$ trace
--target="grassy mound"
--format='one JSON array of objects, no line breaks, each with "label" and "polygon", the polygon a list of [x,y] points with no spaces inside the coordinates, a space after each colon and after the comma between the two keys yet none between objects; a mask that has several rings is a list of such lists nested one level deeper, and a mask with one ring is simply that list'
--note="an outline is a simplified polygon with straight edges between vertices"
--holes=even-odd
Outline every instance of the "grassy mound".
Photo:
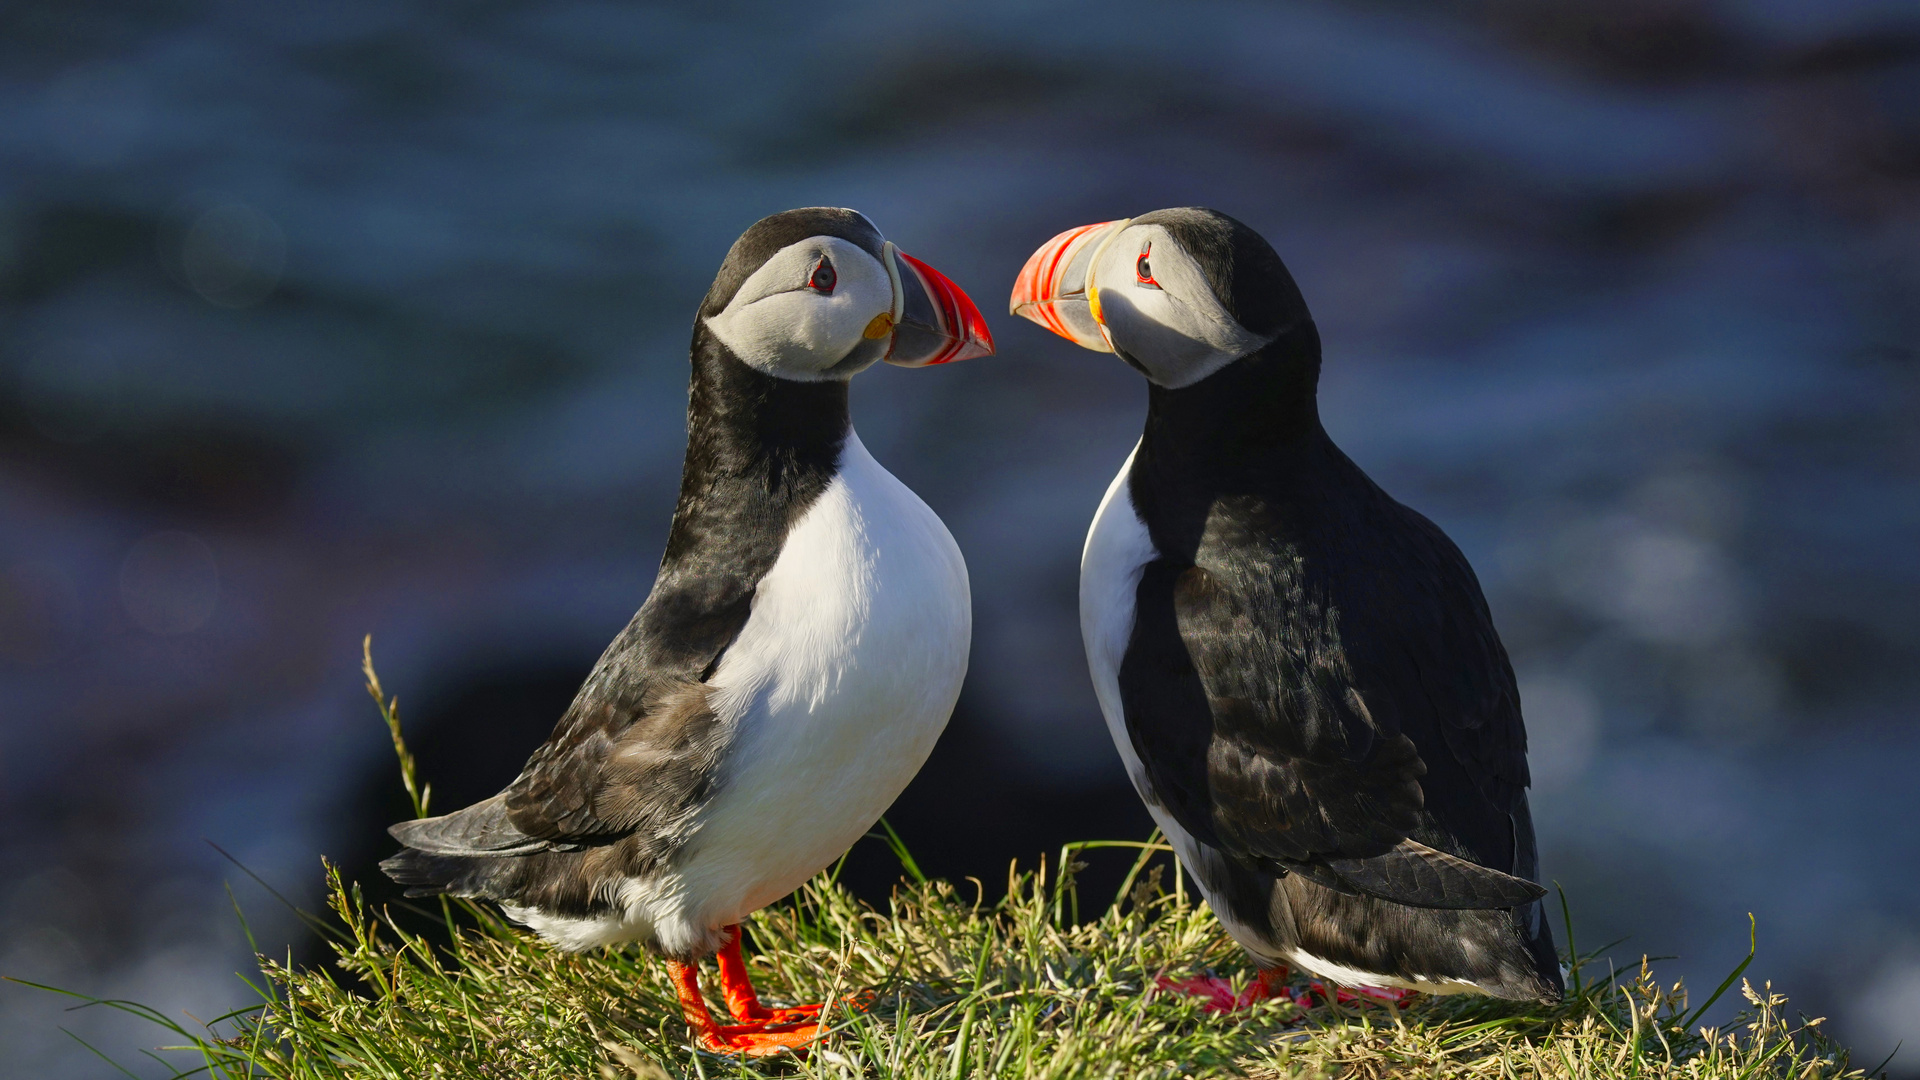
[{"label": "grassy mound", "polygon": [[1469,997],[1419,998],[1411,1008],[1265,1003],[1229,1018],[1206,1013],[1195,999],[1150,991],[1156,975],[1209,968],[1244,979],[1252,972],[1209,913],[1151,867],[1099,916],[1076,924],[1070,860],[1064,882],[1039,872],[1012,875],[1006,900],[983,906],[948,882],[907,879],[883,914],[862,905],[826,875],[750,923],[750,963],[768,1000],[839,1001],[862,994],[866,1010],[841,1009],[811,1056],[746,1063],[692,1050],[662,964],[630,951],[564,954],[475,907],[478,929],[447,922],[450,937],[410,935],[332,874],[331,903],[338,963],[371,992],[352,991],[329,970],[301,970],[263,959],[262,1004],[194,1032],[135,1004],[108,1003],[147,1015],[182,1038],[174,1076],[516,1080],[743,1076],[908,1077],[1464,1076],[1814,1078],[1861,1076],[1811,1022],[1789,1021],[1780,996],[1740,984],[1750,1008],[1724,1031],[1692,1027],[1683,987],[1659,983],[1647,964],[1620,977],[1579,964],[1567,1002],[1549,1009]]},{"label": "grassy mound", "polygon": [[[983,904],[984,887],[926,880],[889,830],[906,875],[884,913],[862,905],[827,873],[747,924],[754,978],[768,1003],[863,1000],[866,1008],[831,1011],[829,1032],[808,1055],[745,1063],[692,1049],[662,963],[632,951],[563,954],[477,905],[443,903],[435,916],[443,928],[426,935],[362,900],[358,889],[329,870],[331,919],[317,920],[351,979],[261,958],[260,1003],[193,1031],[137,1003],[97,1002],[144,1015],[179,1038],[169,1065],[176,1078],[568,1080],[764,1076],[941,1078],[1390,1076],[1820,1078],[1863,1076],[1811,1021],[1787,1019],[1784,998],[1739,980],[1746,962],[1693,1011],[1684,987],[1659,983],[1649,963],[1620,974],[1589,957],[1574,957],[1567,1001],[1550,1009],[1472,997],[1418,998],[1410,1008],[1270,1001],[1230,1016],[1209,1015],[1195,999],[1152,991],[1157,976],[1210,969],[1244,982],[1253,972],[1211,915],[1153,855],[1166,848],[1153,842],[1073,845],[1060,853],[1055,873],[1010,871],[1005,899]],[[1140,849],[1114,901],[1085,919],[1073,879],[1080,854],[1096,846]],[[368,666],[369,684],[390,726],[416,810],[424,815],[429,792],[417,783],[393,710]],[[1706,1008],[1738,982],[1749,1008],[1724,1030],[1696,1026]]]}]

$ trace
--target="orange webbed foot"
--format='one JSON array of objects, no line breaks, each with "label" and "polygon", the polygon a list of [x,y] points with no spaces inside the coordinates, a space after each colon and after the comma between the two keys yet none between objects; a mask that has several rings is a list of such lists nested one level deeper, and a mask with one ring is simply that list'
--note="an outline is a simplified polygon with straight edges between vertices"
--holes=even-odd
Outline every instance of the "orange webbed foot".
[{"label": "orange webbed foot", "polygon": [[810,1023],[771,1024],[752,1023],[718,1026],[698,1034],[697,1043],[701,1049],[716,1053],[757,1058],[789,1053],[804,1055],[809,1045],[820,1036],[818,1025]]},{"label": "orange webbed foot", "polygon": [[[696,967],[692,962],[670,959],[666,963],[695,1045],[709,1052],[750,1057],[763,1057],[788,1052],[800,1054],[823,1033],[819,1020],[827,1006],[816,1004],[772,1008],[760,1002],[741,953],[739,927],[727,926],[728,939],[717,955],[720,979],[729,1014],[737,1023],[724,1025],[716,1022],[701,992]],[[864,1011],[871,999],[865,994],[838,1002],[838,1006]]]},{"label": "orange webbed foot", "polygon": [[[826,1008],[821,1003],[784,1007],[771,1007],[762,1004],[753,985],[742,954],[740,927],[733,925],[725,928],[730,938],[717,956],[723,991],[732,1017],[742,1023],[756,1023],[768,1025],[790,1024],[815,1021]],[[867,1004],[862,997],[842,1003],[857,1010],[864,1011]]]},{"label": "orange webbed foot", "polygon": [[[695,1045],[710,1052],[751,1057],[763,1057],[786,1052],[800,1053],[820,1035],[817,1023],[778,1023],[760,1020],[730,1025],[716,1023],[700,991],[696,969],[692,964],[670,959],[667,965]],[[745,1002],[733,1002],[730,995],[730,1008],[737,1012]]]},{"label": "orange webbed foot", "polygon": [[1231,983],[1227,980],[1213,975],[1201,975],[1183,979],[1175,979],[1165,976],[1157,978],[1155,984],[1157,989],[1203,999],[1203,1007],[1207,1012],[1221,1013],[1233,1011],[1237,997]]},{"label": "orange webbed foot", "polygon": [[1177,980],[1161,975],[1154,984],[1159,989],[1202,998],[1204,1011],[1220,1014],[1246,1010],[1257,1003],[1276,996],[1284,1000],[1293,1000],[1285,986],[1289,973],[1287,967],[1282,967],[1261,970],[1245,988],[1237,991],[1229,980],[1213,975],[1203,975]]},{"label": "orange webbed foot", "polygon": [[757,1000],[742,1006],[737,1006],[730,1002],[735,1019],[744,1023],[749,1022],[771,1025],[789,1024],[815,1021],[823,1010],[825,1005],[814,1004],[785,1007],[771,1007],[762,1005]]}]

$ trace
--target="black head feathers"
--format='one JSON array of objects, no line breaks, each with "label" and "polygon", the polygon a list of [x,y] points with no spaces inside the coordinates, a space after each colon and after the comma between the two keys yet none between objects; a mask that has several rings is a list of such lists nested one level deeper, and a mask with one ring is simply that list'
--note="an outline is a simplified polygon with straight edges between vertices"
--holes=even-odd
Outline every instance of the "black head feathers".
[{"label": "black head feathers", "polygon": [[704,319],[716,315],[727,307],[743,283],[773,255],[791,245],[815,236],[829,236],[845,240],[865,250],[877,260],[882,258],[885,240],[871,221],[857,211],[842,208],[811,207],[794,209],[765,217],[747,229],[731,247],[699,310],[699,318]]},{"label": "black head feathers", "polygon": [[1310,317],[1304,298],[1284,263],[1260,234],[1227,214],[1201,206],[1158,210],[1133,219],[1132,225],[1159,225],[1175,238],[1202,270],[1220,303],[1245,329],[1265,338],[1275,335]]}]

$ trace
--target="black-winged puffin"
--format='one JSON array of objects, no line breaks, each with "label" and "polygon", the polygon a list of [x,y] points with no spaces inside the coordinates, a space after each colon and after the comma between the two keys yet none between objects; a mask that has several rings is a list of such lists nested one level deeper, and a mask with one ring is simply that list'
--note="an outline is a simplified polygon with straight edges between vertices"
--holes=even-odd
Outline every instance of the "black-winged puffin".
[{"label": "black-winged puffin", "polygon": [[[849,422],[848,381],[878,360],[913,368],[991,354],[991,337],[974,303],[947,278],[893,247],[861,213],[808,207],[763,218],[735,241],[695,318],[684,476],[661,567],[649,597],[601,657],[549,739],[501,794],[452,814],[392,826],[404,849],[381,866],[413,896],[444,894],[487,899],[565,950],[637,942],[668,959],[688,1025],[707,1050],[767,1054],[810,1041],[819,1006],[776,1011],[760,1006],[740,954],[739,920],[792,891],[861,838],[920,768],[950,716],[968,663],[971,623],[968,575],[959,549],[938,516],[867,453]],[[716,1024],[697,985],[697,959],[715,952],[734,1025]]]},{"label": "black-winged puffin", "polygon": [[1514,676],[1475,576],[1459,549],[1428,519],[1390,498],[1332,443],[1317,414],[1320,339],[1300,292],[1281,260],[1258,233],[1216,210],[1180,208],[1069,230],[1039,249],[1020,272],[1010,308],[1089,349],[1114,353],[1150,381],[1145,433],[1101,502],[1084,547],[1080,593],[1083,636],[1099,703],[1135,786],[1225,927],[1260,967],[1259,997],[1294,964],[1340,984],[1555,1001],[1563,990],[1551,934],[1541,909],[1523,722]]}]

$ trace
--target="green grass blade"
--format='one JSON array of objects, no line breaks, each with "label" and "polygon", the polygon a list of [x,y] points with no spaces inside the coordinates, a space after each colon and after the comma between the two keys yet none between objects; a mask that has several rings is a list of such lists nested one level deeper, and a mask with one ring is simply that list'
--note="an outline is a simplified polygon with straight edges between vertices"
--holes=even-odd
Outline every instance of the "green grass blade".
[{"label": "green grass blade", "polygon": [[77,1042],[123,1075],[130,1077],[134,1080],[142,1080],[138,1076],[130,1071],[106,1054],[69,1029],[61,1027],[61,1031]]},{"label": "green grass blade", "polygon": [[1747,969],[1752,962],[1757,952],[1757,922],[1753,914],[1749,912],[1750,946],[1745,958],[1731,971],[1708,999],[1684,1021],[1679,1025],[1682,1030],[1690,1030],[1712,1005],[1716,1003]]},{"label": "green grass blade", "polygon": [[921,870],[904,842],[883,815],[878,822],[885,835],[886,842],[910,879],[917,884],[927,882],[927,877]]}]

